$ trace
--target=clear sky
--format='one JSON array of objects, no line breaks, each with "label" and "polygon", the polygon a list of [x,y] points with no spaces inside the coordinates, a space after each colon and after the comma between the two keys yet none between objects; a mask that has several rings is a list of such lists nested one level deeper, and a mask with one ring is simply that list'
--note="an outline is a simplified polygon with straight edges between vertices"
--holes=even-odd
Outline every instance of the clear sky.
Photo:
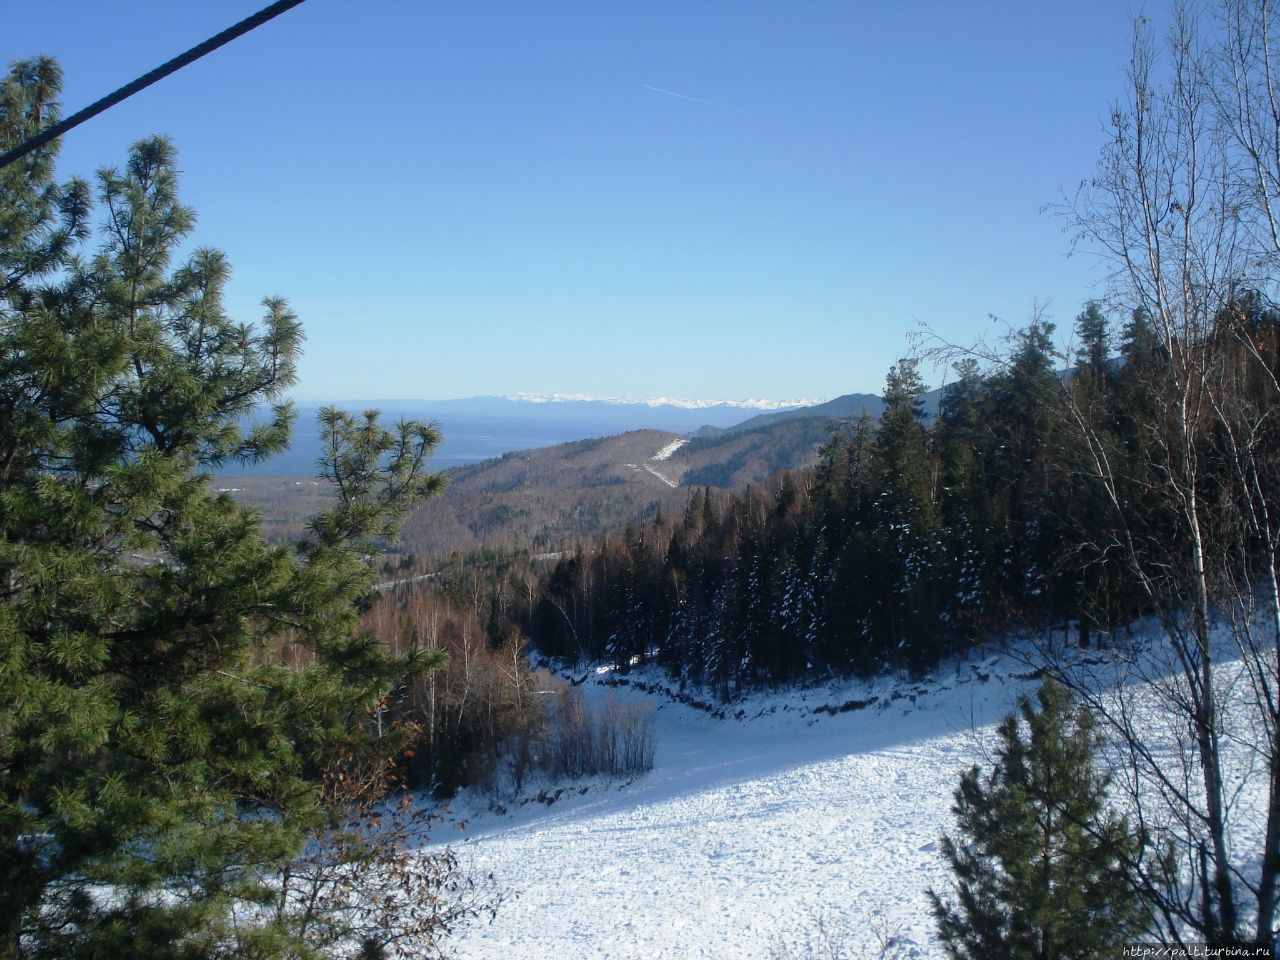
[{"label": "clear sky", "polygon": [[[64,139],[62,176],[122,163],[128,144],[153,132],[171,136],[179,148],[183,199],[199,213],[195,242],[225,249],[235,271],[228,302],[237,319],[253,319],[265,294],[289,298],[309,334],[296,397],[305,400],[458,397],[516,392],[687,398],[825,398],[856,391],[876,392],[918,322],[960,341],[990,330],[989,313],[1019,324],[1039,301],[1065,331],[1100,278],[1094,261],[1071,250],[1061,220],[1041,211],[1093,172],[1110,104],[1123,93],[1131,10],[1120,0],[1066,3],[813,0],[642,2],[311,0],[75,130]],[[57,56],[65,70],[64,112],[74,111],[265,5],[268,0],[43,0],[6,9],[0,47],[6,61],[39,53]],[[1147,3],[1145,12],[1159,22],[1164,3]]]}]

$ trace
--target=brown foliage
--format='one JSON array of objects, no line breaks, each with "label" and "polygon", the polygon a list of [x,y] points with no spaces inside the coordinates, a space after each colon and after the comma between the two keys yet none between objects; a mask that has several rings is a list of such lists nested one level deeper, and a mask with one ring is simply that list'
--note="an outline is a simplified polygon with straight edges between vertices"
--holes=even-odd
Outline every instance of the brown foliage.
[{"label": "brown foliage", "polygon": [[467,870],[450,847],[426,850],[428,835],[436,819],[408,792],[392,767],[362,765],[350,757],[341,757],[326,770],[323,777],[327,806],[342,812],[286,869],[279,879],[277,899],[270,907],[269,926],[279,926],[317,949],[356,944],[362,957],[443,957],[448,937],[467,922],[494,914],[502,899],[492,874],[477,875]]}]

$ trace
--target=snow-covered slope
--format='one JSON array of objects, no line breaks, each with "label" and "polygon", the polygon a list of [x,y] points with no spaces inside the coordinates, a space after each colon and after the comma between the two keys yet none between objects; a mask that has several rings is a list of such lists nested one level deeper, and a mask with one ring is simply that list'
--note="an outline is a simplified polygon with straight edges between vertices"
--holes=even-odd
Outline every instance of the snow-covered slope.
[{"label": "snow-covered slope", "polygon": [[[951,797],[963,769],[988,762],[994,724],[1039,683],[1021,655],[994,654],[936,671],[918,682],[895,676],[752,698],[721,719],[653,692],[658,675],[596,671],[586,679],[587,695],[644,698],[656,705],[657,747],[654,770],[632,782],[569,787],[553,803],[527,802],[500,814],[472,811],[460,853],[478,869],[493,872],[511,896],[492,924],[469,928],[455,944],[459,958],[610,958],[751,958],[941,957],[924,891],[949,888],[949,874],[938,850],[940,834],[952,831]],[[1236,797],[1243,814],[1236,833],[1240,851],[1260,850],[1261,792],[1249,786]],[[1153,744],[1175,736],[1153,724]]]},{"label": "snow-covered slope", "polygon": [[[474,927],[457,943],[457,956],[480,958],[762,958],[805,954],[819,925],[849,941],[850,956],[876,955],[883,940],[898,937],[888,956],[936,956],[924,890],[947,882],[937,838],[949,826],[951,794],[962,770],[979,760],[984,730],[1010,708],[1017,691],[1034,685],[1012,678],[1023,667],[1006,658],[991,658],[909,684],[886,680],[755,698],[726,719],[654,696],[658,708],[655,770],[630,784],[594,785],[583,795],[572,789],[548,807],[534,801],[506,815],[481,814],[471,822],[461,851],[478,869],[492,870],[512,895],[492,925]],[[613,690],[615,696],[649,697],[629,685]],[[839,712],[842,704],[874,699],[871,705]],[[611,674],[593,676],[597,696]]]}]

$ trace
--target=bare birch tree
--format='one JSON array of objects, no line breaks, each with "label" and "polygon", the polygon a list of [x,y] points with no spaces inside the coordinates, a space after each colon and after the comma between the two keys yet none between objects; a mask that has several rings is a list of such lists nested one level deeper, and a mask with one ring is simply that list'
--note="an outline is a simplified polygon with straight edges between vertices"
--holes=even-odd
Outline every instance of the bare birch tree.
[{"label": "bare birch tree", "polygon": [[[1274,317],[1263,309],[1280,257],[1275,205],[1280,199],[1280,101],[1271,85],[1274,36],[1269,3],[1229,0],[1205,21],[1191,8],[1179,9],[1162,48],[1144,18],[1137,20],[1126,103],[1115,107],[1098,171],[1065,210],[1080,242],[1108,264],[1110,302],[1148,317],[1159,347],[1149,383],[1153,416],[1141,426],[1152,461],[1154,492],[1172,529],[1158,529],[1134,516],[1131,478],[1124,476],[1110,438],[1077,406],[1067,404],[1080,443],[1079,460],[1112,516],[1097,553],[1121,557],[1159,617],[1165,639],[1154,657],[1132,661],[1124,681],[1157,706],[1165,739],[1157,743],[1150,720],[1128,696],[1107,696],[1090,681],[1073,684],[1120,734],[1127,783],[1140,817],[1184,859],[1180,885],[1169,887],[1164,877],[1141,877],[1175,940],[1189,931],[1213,943],[1272,942],[1280,864],[1280,691],[1276,670],[1276,641],[1280,634],[1280,591],[1277,587],[1276,429],[1280,400],[1272,348]],[[1233,849],[1248,811],[1248,780],[1265,778],[1265,833],[1262,850]],[[1264,589],[1270,627],[1259,636],[1257,584]],[[1222,669],[1225,660],[1239,663],[1243,670]]]}]

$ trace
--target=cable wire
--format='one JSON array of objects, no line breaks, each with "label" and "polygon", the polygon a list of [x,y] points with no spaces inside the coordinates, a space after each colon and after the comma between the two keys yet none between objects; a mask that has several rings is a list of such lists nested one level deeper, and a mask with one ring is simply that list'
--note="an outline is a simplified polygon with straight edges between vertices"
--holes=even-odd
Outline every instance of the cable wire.
[{"label": "cable wire", "polygon": [[7,166],[50,141],[169,75],[303,2],[305,0],[278,0],[268,6],[185,52],[69,117],[49,127],[0,156],[0,168]]}]

